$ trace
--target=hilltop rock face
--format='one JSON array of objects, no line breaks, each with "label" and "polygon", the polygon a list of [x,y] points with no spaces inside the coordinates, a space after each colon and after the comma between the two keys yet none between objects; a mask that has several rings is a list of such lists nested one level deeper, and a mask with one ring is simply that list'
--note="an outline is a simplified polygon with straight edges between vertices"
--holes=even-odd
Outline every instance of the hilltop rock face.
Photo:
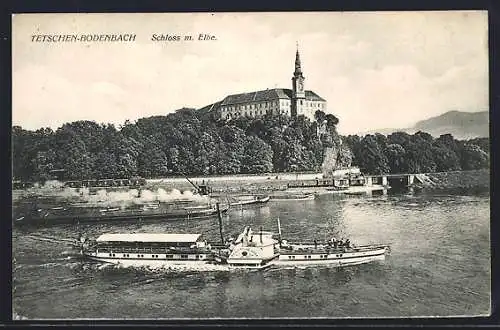
[{"label": "hilltop rock face", "polygon": [[334,125],[326,128],[323,132],[321,136],[321,140],[324,146],[324,158],[322,166],[322,171],[324,176],[328,177],[337,169],[350,167],[352,162],[352,152],[348,146],[342,143],[342,140],[336,130]]}]

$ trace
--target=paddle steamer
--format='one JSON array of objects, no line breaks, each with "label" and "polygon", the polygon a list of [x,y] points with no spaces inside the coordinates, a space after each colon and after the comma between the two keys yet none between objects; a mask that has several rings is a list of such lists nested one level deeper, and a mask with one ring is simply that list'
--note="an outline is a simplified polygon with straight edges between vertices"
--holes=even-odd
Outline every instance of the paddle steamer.
[{"label": "paddle steamer", "polygon": [[[272,266],[303,266],[326,265],[342,266],[360,264],[385,259],[385,255],[390,251],[389,246],[380,244],[357,246],[351,245],[349,241],[340,242],[333,240],[321,243],[289,243],[281,238],[281,226],[278,218],[278,237],[272,232],[260,230],[254,233],[248,225],[235,240],[230,240],[225,244],[221,229],[221,243],[213,245],[202,239],[202,234],[160,234],[156,233],[132,234],[104,234],[98,237],[94,242],[83,239],[82,243],[81,254],[91,259],[109,263],[138,266],[154,266],[187,265],[195,267],[201,267],[208,264],[215,264],[224,266],[228,269],[260,269]],[[219,215],[219,228],[222,222]]]}]

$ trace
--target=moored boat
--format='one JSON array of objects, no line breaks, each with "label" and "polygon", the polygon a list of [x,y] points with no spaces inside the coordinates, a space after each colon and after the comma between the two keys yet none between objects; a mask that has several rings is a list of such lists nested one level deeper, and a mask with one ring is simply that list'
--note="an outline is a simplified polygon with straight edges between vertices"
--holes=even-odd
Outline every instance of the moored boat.
[{"label": "moored boat", "polygon": [[289,194],[272,195],[271,198],[272,201],[295,201],[310,200],[314,200],[316,196],[312,193],[294,194]]},{"label": "moored boat", "polygon": [[270,196],[255,196],[251,195],[253,196],[244,196],[232,197],[233,201],[231,201],[229,205],[232,206],[240,206],[247,205],[262,204],[266,203],[270,200]]},{"label": "moored boat", "polygon": [[[41,224],[45,225],[67,223],[102,222],[130,221],[153,220],[166,220],[193,219],[217,216],[217,208],[213,205],[206,205],[199,207],[191,208],[184,206],[167,207],[166,209],[160,209],[155,206],[147,206],[139,205],[135,209],[125,208],[116,208],[116,207],[101,209],[93,207],[85,208],[79,207],[74,209],[70,208],[60,210],[40,209],[33,210],[30,214],[23,214],[23,219],[17,218],[15,223],[20,225],[27,224]],[[228,211],[229,205],[220,206],[220,210],[223,214]]]}]

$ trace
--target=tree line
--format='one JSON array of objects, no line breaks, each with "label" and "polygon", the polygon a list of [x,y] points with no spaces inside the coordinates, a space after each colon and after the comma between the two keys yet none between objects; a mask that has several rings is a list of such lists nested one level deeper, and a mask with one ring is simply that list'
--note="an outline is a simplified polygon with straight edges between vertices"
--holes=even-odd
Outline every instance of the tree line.
[{"label": "tree line", "polygon": [[418,173],[441,172],[463,170],[473,170],[489,168],[490,152],[489,138],[477,138],[466,140],[457,140],[450,134],[444,134],[434,139],[430,134],[420,131],[411,135],[404,132],[396,132],[387,136],[380,134],[366,135],[362,137],[353,134],[342,138],[353,152],[353,163],[358,164],[363,172],[372,174],[393,173]]},{"label": "tree line", "polygon": [[335,128],[339,121],[334,115],[318,111],[313,122],[301,115],[294,119],[288,116],[268,114],[260,118],[239,117],[229,121],[217,119],[213,113],[184,108],[165,116],[142,118],[133,123],[128,121],[117,128],[111,124],[98,124],[92,121],[78,121],[64,124],[55,131],[49,128],[42,128],[35,131],[26,130],[18,126],[12,128],[13,177],[17,180],[30,181],[44,181],[51,178],[56,170],[63,170],[65,180],[76,179],[128,178],[138,176],[153,178],[182,175],[202,175],[310,171],[322,171],[325,158],[332,154],[336,166],[344,167],[356,165],[367,173],[425,172],[483,168],[489,165],[489,139],[477,139],[466,141],[458,141],[448,134],[435,139],[427,133],[420,132],[413,135],[398,132],[387,136],[378,134],[361,137],[356,135],[340,136]]}]

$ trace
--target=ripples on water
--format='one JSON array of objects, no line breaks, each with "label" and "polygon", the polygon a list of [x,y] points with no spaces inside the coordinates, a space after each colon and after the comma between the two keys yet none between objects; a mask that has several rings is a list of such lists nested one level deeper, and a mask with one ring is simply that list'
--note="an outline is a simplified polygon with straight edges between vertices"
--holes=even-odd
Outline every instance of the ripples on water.
[{"label": "ripples on water", "polygon": [[210,240],[218,240],[219,233],[216,219],[182,221],[85,225],[63,225],[41,228],[15,228],[13,232],[14,280],[13,307],[18,314],[31,318],[141,318],[340,317],[393,317],[487,315],[490,310],[490,230],[489,197],[480,196],[432,195],[389,195],[369,197],[344,197],[324,195],[313,201],[270,202],[265,206],[231,211],[224,219],[225,235],[238,234],[246,224],[277,232],[276,218],[280,218],[284,238],[291,240],[339,238],[347,237],[356,244],[386,243],[391,245],[391,253],[385,261],[342,268],[327,267],[309,268],[272,268],[261,271],[223,271],[208,269],[204,272],[195,272],[188,269],[147,269],[125,268],[80,260],[66,243],[56,238],[77,238],[79,230],[94,237],[104,232],[201,232]]}]

